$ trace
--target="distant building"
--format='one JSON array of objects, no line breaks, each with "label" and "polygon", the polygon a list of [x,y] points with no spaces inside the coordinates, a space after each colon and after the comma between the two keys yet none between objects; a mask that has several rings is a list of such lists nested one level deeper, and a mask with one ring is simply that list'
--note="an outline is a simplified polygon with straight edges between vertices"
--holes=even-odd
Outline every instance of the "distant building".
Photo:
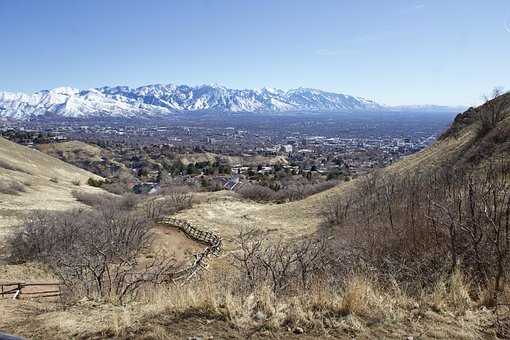
[{"label": "distant building", "polygon": [[293,146],[289,144],[285,145],[282,145],[281,150],[282,151],[286,153],[291,153],[293,150]]},{"label": "distant building", "polygon": [[259,169],[261,170],[258,170],[258,173],[263,174],[268,174],[272,172],[273,170],[274,169],[270,166],[264,166]]},{"label": "distant building", "polygon": [[158,183],[150,182],[142,182],[144,183],[140,183],[133,186],[133,192],[137,194],[154,194],[158,192],[160,188],[160,187]]},{"label": "distant building", "polygon": [[248,172],[249,171],[249,167],[245,166],[244,167],[238,166],[231,169],[231,171],[232,174],[244,174]]},{"label": "distant building", "polygon": [[233,176],[228,179],[228,181],[224,184],[224,188],[228,190],[233,191],[238,184],[239,184],[240,180],[241,179],[237,176]]}]

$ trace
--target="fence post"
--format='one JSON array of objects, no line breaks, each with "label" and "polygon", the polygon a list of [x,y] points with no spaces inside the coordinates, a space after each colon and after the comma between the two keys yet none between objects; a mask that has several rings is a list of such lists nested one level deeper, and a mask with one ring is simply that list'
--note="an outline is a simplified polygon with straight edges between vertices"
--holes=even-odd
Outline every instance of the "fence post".
[{"label": "fence post", "polygon": [[22,284],[20,283],[17,284],[17,289],[13,297],[13,301],[14,300],[18,299],[21,294]]}]

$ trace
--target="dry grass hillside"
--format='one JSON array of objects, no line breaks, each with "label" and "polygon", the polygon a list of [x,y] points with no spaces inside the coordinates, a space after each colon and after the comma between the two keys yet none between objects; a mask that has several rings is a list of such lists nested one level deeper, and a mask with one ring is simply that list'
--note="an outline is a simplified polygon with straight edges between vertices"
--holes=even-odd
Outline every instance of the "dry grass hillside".
[{"label": "dry grass hillside", "polygon": [[70,141],[61,143],[44,144],[38,145],[38,150],[42,152],[46,153],[54,157],[59,153],[66,157],[71,157],[71,155],[75,155],[79,158],[87,158],[91,160],[100,160],[101,155],[105,151],[100,148],[83,142],[77,141]]},{"label": "dry grass hillside", "polygon": [[40,152],[11,142],[0,137],[0,233],[4,232],[6,227],[16,224],[21,216],[28,211],[33,209],[64,210],[80,205],[70,193],[75,190],[89,192],[98,192],[102,190],[86,185],[88,178],[98,178],[98,176]]},{"label": "dry grass hillside", "polygon": [[285,165],[289,163],[286,158],[282,156],[262,156],[258,155],[254,156],[249,155],[243,156],[230,156],[220,155],[213,153],[206,152],[202,153],[196,153],[182,154],[178,155],[178,159],[185,165],[192,163],[203,162],[213,162],[219,158],[225,161],[228,165],[233,166],[239,165],[248,166],[256,166],[260,164],[270,164],[268,165],[280,164]]},{"label": "dry grass hillside", "polygon": [[191,208],[178,213],[177,217],[205,226],[222,235],[226,241],[227,249],[231,249],[233,239],[238,235],[241,228],[256,228],[262,230],[268,238],[275,239],[282,238],[286,239],[297,238],[315,233],[321,222],[321,215],[322,203],[330,197],[349,190],[355,185],[355,181],[343,183],[335,188],[316,194],[302,200],[282,204],[270,203],[260,203],[244,199],[232,192],[222,191],[213,193],[201,194],[201,199]]},{"label": "dry grass hillside", "polygon": [[[407,171],[417,171],[421,169],[430,169],[455,166],[476,168],[491,160],[502,159],[508,159],[510,148],[510,92],[498,97],[479,107],[472,108],[457,116],[455,120],[447,131],[430,147],[420,152],[410,156],[385,169],[388,173],[399,173]],[[498,114],[489,128],[482,128],[481,117],[494,116]]]},{"label": "dry grass hillside", "polygon": [[109,169],[114,168],[125,174],[130,174],[130,171],[122,163],[112,160],[113,156],[111,152],[102,148],[79,141],[68,141],[68,142],[37,145],[38,150],[51,156],[86,170],[105,177],[109,174]]}]

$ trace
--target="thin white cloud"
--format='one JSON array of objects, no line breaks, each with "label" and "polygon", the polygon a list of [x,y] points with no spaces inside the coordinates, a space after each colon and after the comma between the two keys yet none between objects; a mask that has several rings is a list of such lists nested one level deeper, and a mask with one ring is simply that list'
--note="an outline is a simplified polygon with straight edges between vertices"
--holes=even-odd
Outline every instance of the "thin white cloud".
[{"label": "thin white cloud", "polygon": [[399,9],[397,13],[401,15],[404,15],[419,11],[423,10],[425,8],[425,4],[422,2],[417,1],[412,4],[406,6]]},{"label": "thin white cloud", "polygon": [[357,50],[343,49],[319,49],[315,51],[315,54],[322,56],[329,56],[346,55],[350,55],[358,53],[358,51]]},{"label": "thin white cloud", "polygon": [[510,21],[506,21],[504,24],[504,28],[509,34],[510,32]]}]

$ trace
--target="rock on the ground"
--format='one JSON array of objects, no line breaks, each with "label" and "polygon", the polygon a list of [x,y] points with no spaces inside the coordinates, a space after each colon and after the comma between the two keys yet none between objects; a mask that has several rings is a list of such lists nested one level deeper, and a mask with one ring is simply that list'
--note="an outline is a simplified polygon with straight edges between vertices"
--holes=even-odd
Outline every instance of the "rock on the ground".
[{"label": "rock on the ground", "polygon": [[257,311],[257,313],[255,315],[255,320],[260,322],[266,320],[267,317],[266,314],[261,311]]},{"label": "rock on the ground", "polygon": [[296,334],[303,334],[304,332],[303,328],[299,327],[295,327],[293,332]]}]

